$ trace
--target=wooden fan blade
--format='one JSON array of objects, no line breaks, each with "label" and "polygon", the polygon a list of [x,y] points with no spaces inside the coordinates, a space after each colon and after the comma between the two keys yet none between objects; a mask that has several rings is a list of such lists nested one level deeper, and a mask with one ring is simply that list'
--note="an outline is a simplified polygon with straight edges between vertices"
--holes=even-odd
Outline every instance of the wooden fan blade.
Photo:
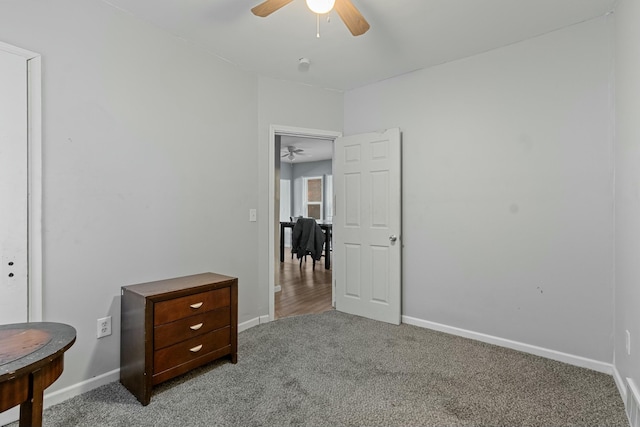
[{"label": "wooden fan blade", "polygon": [[267,0],[262,3],[258,5],[251,9],[252,13],[257,16],[261,17],[265,17],[276,11],[281,8],[293,1],[294,0]]},{"label": "wooden fan blade", "polygon": [[358,36],[364,34],[369,30],[370,26],[369,24],[358,10],[352,3],[351,0],[336,0],[334,8],[347,27],[354,36]]}]

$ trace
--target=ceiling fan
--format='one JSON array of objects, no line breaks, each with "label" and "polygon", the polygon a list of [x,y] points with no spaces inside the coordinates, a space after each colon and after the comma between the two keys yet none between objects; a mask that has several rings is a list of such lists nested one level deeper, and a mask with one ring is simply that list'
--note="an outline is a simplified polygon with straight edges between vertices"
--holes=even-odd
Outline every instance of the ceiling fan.
[{"label": "ceiling fan", "polygon": [[[318,15],[327,13],[335,8],[338,14],[347,27],[354,36],[358,36],[363,34],[369,30],[370,26],[369,24],[358,10],[352,3],[351,0],[306,0],[308,8]],[[251,9],[254,15],[261,17],[265,17],[285,6],[294,0],[267,0]]]},{"label": "ceiling fan", "polygon": [[306,156],[303,149],[297,148],[294,146],[287,146],[285,151],[284,149],[283,152],[284,154],[280,157],[285,158],[286,156],[289,160],[293,161],[296,157],[297,156]]}]

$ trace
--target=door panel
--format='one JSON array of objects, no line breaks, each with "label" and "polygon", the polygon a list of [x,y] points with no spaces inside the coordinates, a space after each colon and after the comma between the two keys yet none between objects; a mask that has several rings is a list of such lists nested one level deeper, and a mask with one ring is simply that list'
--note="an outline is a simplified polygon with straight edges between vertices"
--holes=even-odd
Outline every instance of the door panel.
[{"label": "door panel", "polygon": [[387,285],[389,281],[389,269],[388,267],[389,251],[387,247],[377,247],[375,246],[371,248],[371,256],[372,260],[371,264],[374,270],[372,277],[372,301],[385,304],[389,303],[389,289]]},{"label": "door panel", "polygon": [[371,174],[372,182],[372,195],[371,199],[372,203],[372,227],[388,229],[389,225],[389,209],[388,205],[389,195],[389,175],[387,171],[382,171],[380,172],[375,172]]},{"label": "door panel", "polygon": [[[345,285],[345,291],[344,293],[346,297],[360,298],[361,294],[361,282],[360,269],[355,268],[351,269],[341,269],[344,274],[342,281]],[[361,265],[360,245],[350,244],[344,244],[345,252],[344,261],[351,265]]]},{"label": "door panel", "polygon": [[0,50],[0,198],[2,205],[0,212],[0,293],[0,324],[23,322],[28,321],[27,242],[27,199],[28,195],[27,182],[27,149],[28,145],[27,122],[27,62],[24,57]]},{"label": "door panel", "polygon": [[336,202],[334,219],[334,252],[337,260],[334,266],[336,289],[336,309],[349,313],[396,324],[400,324],[401,308],[401,246],[400,242],[401,224],[401,151],[399,129],[390,129],[379,133],[371,133],[338,138],[335,143],[334,173]]},{"label": "door panel", "polygon": [[345,174],[345,185],[344,189],[345,193],[345,199],[344,203],[345,209],[345,225],[352,227],[358,227],[360,224],[360,197],[361,193],[360,178],[360,174]]}]

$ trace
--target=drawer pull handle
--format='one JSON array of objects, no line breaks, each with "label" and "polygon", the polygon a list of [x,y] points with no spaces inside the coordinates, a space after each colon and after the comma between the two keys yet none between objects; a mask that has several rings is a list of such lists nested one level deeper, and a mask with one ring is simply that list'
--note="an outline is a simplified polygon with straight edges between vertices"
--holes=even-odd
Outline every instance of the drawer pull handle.
[{"label": "drawer pull handle", "polygon": [[194,309],[196,309],[200,308],[203,304],[203,302],[198,302],[200,303],[191,304],[190,307]]},{"label": "drawer pull handle", "polygon": [[191,352],[195,353],[201,350],[203,346],[202,344],[199,345],[190,349],[190,353]]},{"label": "drawer pull handle", "polygon": [[203,325],[203,323],[201,323],[194,325],[190,326],[190,329],[195,331],[200,329]]}]

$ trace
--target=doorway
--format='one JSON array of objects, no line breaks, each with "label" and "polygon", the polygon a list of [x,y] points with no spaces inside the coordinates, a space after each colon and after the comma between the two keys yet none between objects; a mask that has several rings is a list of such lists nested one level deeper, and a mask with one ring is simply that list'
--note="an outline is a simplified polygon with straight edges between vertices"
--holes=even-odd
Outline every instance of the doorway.
[{"label": "doorway", "polygon": [[279,201],[279,170],[276,175],[276,145],[282,135],[321,137],[335,141],[335,176],[333,228],[332,248],[336,249],[332,267],[332,303],[337,310],[395,324],[401,323],[401,295],[402,283],[401,260],[402,232],[401,201],[401,135],[399,127],[344,137],[337,132],[281,127],[272,125],[270,129],[269,161],[269,209],[268,213],[269,239],[269,321],[275,320],[274,299],[276,254],[280,254],[276,247],[276,230],[280,231],[279,206],[275,206],[276,194]]},{"label": "doorway", "polygon": [[[271,125],[269,155],[270,160],[269,229],[270,242],[269,247],[269,314],[270,320],[291,315],[320,312],[331,308],[334,302],[333,291],[334,286],[332,276],[333,265],[325,268],[325,258],[321,258],[314,268],[311,258],[299,260],[291,256],[290,243],[290,231],[287,230],[284,242],[288,244],[283,251],[282,263],[280,253],[281,219],[288,221],[299,216],[319,216],[318,221],[330,223],[332,214],[333,191],[331,169],[326,173],[313,172],[314,167],[320,167],[320,163],[311,166],[314,160],[327,162],[328,159],[314,158],[313,141],[319,144],[330,144],[331,148],[334,140],[342,134],[338,132]],[[303,186],[308,178],[321,177],[324,196],[320,204],[317,200],[303,200]],[[281,195],[285,197],[288,192],[290,209],[281,209],[280,202]],[[281,177],[284,178],[284,192],[281,188]],[[278,312],[276,315],[276,300],[278,300]],[[281,167],[290,169],[282,173]],[[293,168],[299,169],[294,176]],[[311,179],[312,185],[317,183]],[[286,160],[281,162],[283,155]]]},{"label": "doorway", "polygon": [[[279,169],[280,175],[279,186],[279,199],[274,202],[280,206],[280,224],[287,224],[277,230],[275,238],[279,243],[279,255],[275,269],[275,319],[304,314],[316,314],[332,309],[332,280],[330,239],[332,230],[333,202],[333,140],[285,135],[277,135],[276,149],[279,145]],[[293,225],[299,218],[312,218],[319,224],[322,235],[326,241],[319,260],[315,261],[309,256],[299,259],[292,252],[292,237]]]}]

